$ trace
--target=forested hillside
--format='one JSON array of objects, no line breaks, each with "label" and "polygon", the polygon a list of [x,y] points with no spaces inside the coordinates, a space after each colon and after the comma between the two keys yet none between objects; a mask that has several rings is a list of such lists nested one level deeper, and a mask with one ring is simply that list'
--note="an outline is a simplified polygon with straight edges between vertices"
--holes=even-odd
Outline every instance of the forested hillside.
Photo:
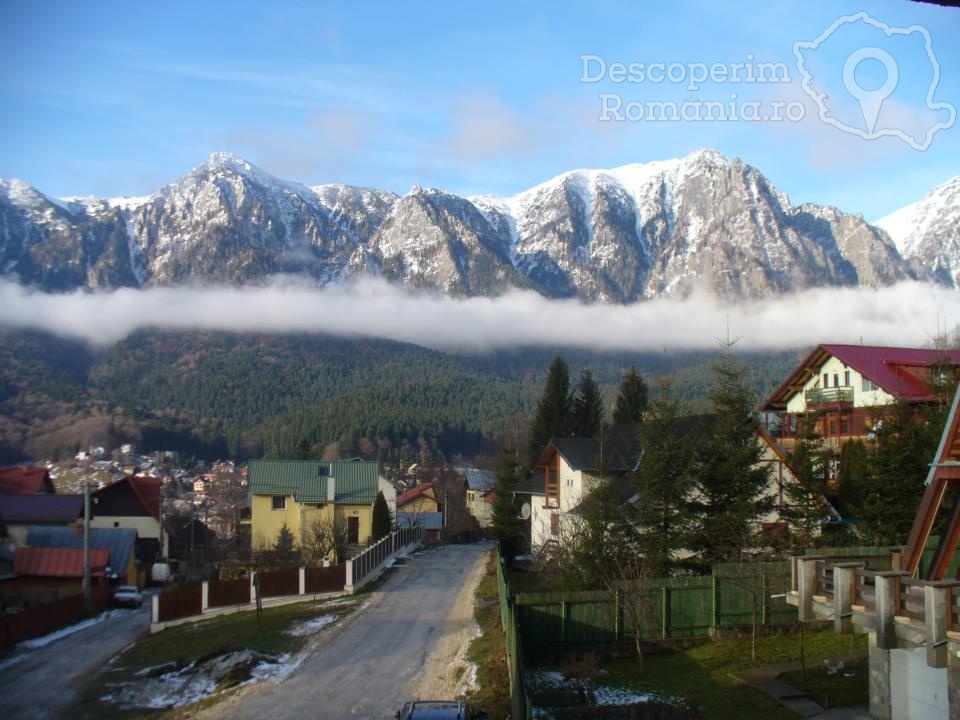
[{"label": "forested hillside", "polygon": [[[65,454],[92,443],[114,446],[121,441],[135,441],[145,449],[176,449],[203,457],[289,456],[306,443],[313,451],[411,459],[425,449],[446,455],[480,453],[515,418],[525,425],[538,396],[551,358],[560,352],[574,371],[589,365],[609,402],[622,374],[632,363],[641,368],[651,387],[660,373],[673,375],[675,392],[695,411],[706,395],[712,354],[610,354],[552,348],[521,349],[480,355],[453,355],[393,341],[309,335],[244,334],[142,330],[111,347],[99,348],[37,332],[7,332],[0,336],[0,462]],[[781,380],[803,352],[742,356],[750,364],[758,400]]]}]

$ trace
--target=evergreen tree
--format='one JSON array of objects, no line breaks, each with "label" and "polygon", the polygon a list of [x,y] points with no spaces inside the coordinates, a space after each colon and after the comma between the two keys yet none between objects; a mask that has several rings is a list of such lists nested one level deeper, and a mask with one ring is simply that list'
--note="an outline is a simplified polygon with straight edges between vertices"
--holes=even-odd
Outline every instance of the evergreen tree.
[{"label": "evergreen tree", "polygon": [[745,381],[745,367],[733,357],[732,343],[728,343],[724,354],[713,366],[713,384],[710,397],[714,418],[712,431],[704,434],[697,449],[696,492],[690,507],[696,516],[698,527],[691,545],[706,565],[743,560],[757,543],[760,517],[772,504],[769,498],[760,497],[768,482],[769,467],[759,464],[762,451],[757,439],[757,421],[754,415],[752,394]]},{"label": "evergreen tree", "polygon": [[379,491],[376,497],[372,513],[372,529],[373,541],[375,542],[390,534],[392,523],[389,508],[382,491]]},{"label": "evergreen tree", "polygon": [[661,381],[661,394],[652,402],[650,419],[641,426],[639,436],[642,452],[632,480],[638,499],[632,506],[633,524],[638,529],[640,549],[647,561],[647,572],[652,578],[670,575],[677,554],[688,546],[690,527],[688,503],[693,483],[692,470],[693,440],[700,434],[681,427],[677,401],[671,394],[670,380]]},{"label": "evergreen tree", "polygon": [[643,415],[648,406],[648,388],[642,376],[635,366],[631,366],[621,380],[613,413],[613,424],[633,424],[640,423],[643,419]]},{"label": "evergreen tree", "polygon": [[531,469],[552,437],[569,436],[570,432],[570,409],[571,405],[569,369],[565,361],[557,355],[549,366],[548,375],[543,394],[538,403],[535,416],[530,426],[528,456],[528,465]]},{"label": "evergreen tree", "polygon": [[826,458],[821,447],[821,439],[816,427],[816,418],[809,414],[800,419],[797,442],[790,456],[790,467],[794,479],[783,487],[787,501],[781,513],[790,522],[791,536],[795,547],[801,549],[815,546],[820,540],[822,523],[827,511],[824,505],[826,488]]},{"label": "evergreen tree", "polygon": [[294,535],[285,522],[279,531],[274,544],[274,550],[278,563],[282,566],[286,566],[294,564],[296,557]]},{"label": "evergreen tree", "polygon": [[639,554],[638,536],[631,522],[628,505],[624,502],[622,488],[623,479],[611,479],[600,467],[597,478],[591,481],[591,491],[579,504],[575,515],[562,518],[556,553],[556,557],[560,579],[566,590],[587,590],[605,586],[605,581],[617,575],[617,570]]},{"label": "evergreen tree", "polygon": [[597,437],[600,433],[603,420],[603,409],[600,389],[589,368],[584,368],[581,373],[576,394],[571,403],[571,411],[570,426],[572,434],[576,437],[592,438]]},{"label": "evergreen tree", "polygon": [[946,418],[946,408],[933,406],[920,410],[905,403],[896,403],[875,427],[876,445],[869,453],[869,473],[861,492],[860,505],[854,508],[854,517],[858,521],[857,530],[865,543],[877,545],[905,543],[912,525],[917,508],[923,493],[930,464],[935,454]]},{"label": "evergreen tree", "polygon": [[301,438],[298,442],[294,450],[294,459],[299,460],[311,460],[315,459],[315,454],[309,442],[306,438]]},{"label": "evergreen tree", "polygon": [[868,479],[869,469],[869,460],[867,447],[862,440],[847,440],[841,448],[839,468],[839,490],[838,494],[839,506],[838,510],[844,515],[854,516],[857,508],[862,505],[864,490]]},{"label": "evergreen tree", "polygon": [[492,511],[492,531],[499,543],[502,555],[507,565],[512,564],[514,558],[523,548],[523,525],[518,515],[514,500],[514,495],[520,480],[519,469],[515,450],[505,446],[501,451],[494,491],[495,495]]}]

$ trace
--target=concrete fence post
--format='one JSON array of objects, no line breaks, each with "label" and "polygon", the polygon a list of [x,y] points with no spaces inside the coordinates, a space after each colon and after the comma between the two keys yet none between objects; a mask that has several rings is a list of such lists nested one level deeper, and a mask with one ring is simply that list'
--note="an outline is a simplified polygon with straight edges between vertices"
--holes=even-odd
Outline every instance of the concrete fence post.
[{"label": "concrete fence post", "polygon": [[300,566],[299,571],[299,583],[298,594],[304,595],[306,591],[305,572],[305,568]]},{"label": "concrete fence post", "polygon": [[207,611],[209,604],[209,581],[202,581],[201,586],[201,613]]},{"label": "concrete fence post", "polygon": [[159,623],[159,608],[160,594],[158,593],[151,596],[151,622],[155,624]]},{"label": "concrete fence post", "polygon": [[853,634],[852,609],[852,602],[857,569],[863,567],[863,563],[839,563],[833,566],[834,604],[834,631],[839,634]]},{"label": "concrete fence post", "polygon": [[876,633],[878,648],[886,650],[897,648],[894,619],[896,615],[902,572],[891,571],[878,573],[875,579],[877,628]]},{"label": "concrete fence post", "polygon": [[799,597],[798,602],[798,618],[800,622],[809,622],[815,619],[813,612],[813,598],[816,582],[816,559],[801,558],[798,563],[798,576],[797,580]]},{"label": "concrete fence post", "polygon": [[250,582],[250,603],[256,603],[257,598],[255,578],[256,574],[256,571],[251,571],[249,576]]},{"label": "concrete fence post", "polygon": [[346,561],[346,575],[345,590],[352,594],[354,582],[353,561],[351,558]]},{"label": "concrete fence post", "polygon": [[956,584],[936,582],[924,586],[924,596],[926,639],[926,663],[929,667],[938,668],[947,668],[947,630],[949,626],[950,600],[950,590]]}]

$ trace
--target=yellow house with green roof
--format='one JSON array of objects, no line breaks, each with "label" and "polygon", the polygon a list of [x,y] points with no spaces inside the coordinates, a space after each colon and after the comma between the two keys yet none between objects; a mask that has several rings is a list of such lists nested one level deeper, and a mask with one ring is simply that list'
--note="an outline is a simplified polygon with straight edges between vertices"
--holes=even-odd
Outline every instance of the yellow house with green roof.
[{"label": "yellow house with green roof", "polygon": [[372,509],[378,492],[389,485],[380,475],[378,462],[360,460],[342,461],[254,460],[248,464],[248,491],[251,496],[251,541],[254,549],[273,546],[284,524],[292,532],[295,543],[300,546],[315,520],[322,519],[333,525],[338,523],[345,526],[348,544],[369,544],[372,533]]}]

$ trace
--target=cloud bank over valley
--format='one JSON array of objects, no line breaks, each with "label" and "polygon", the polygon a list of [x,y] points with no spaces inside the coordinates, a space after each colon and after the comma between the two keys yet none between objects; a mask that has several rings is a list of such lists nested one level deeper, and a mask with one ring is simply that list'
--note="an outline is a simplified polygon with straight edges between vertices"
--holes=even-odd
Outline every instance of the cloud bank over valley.
[{"label": "cloud bank over valley", "polygon": [[809,346],[821,342],[915,345],[928,343],[939,327],[952,327],[960,317],[960,295],[954,290],[910,281],[882,289],[844,288],[817,289],[748,303],[726,304],[702,293],[682,300],[660,299],[627,305],[586,304],[576,300],[551,300],[531,291],[513,290],[496,298],[478,297],[458,299],[431,293],[412,293],[406,288],[372,278],[320,288],[311,285],[281,281],[258,287],[235,287],[123,289],[106,292],[43,293],[0,280],[0,326],[38,329],[103,345],[114,343],[139,328],[274,333],[319,333],[335,335],[380,337],[453,352],[478,352],[521,346],[557,346],[624,351],[713,349],[728,330],[742,349],[761,351]]}]

